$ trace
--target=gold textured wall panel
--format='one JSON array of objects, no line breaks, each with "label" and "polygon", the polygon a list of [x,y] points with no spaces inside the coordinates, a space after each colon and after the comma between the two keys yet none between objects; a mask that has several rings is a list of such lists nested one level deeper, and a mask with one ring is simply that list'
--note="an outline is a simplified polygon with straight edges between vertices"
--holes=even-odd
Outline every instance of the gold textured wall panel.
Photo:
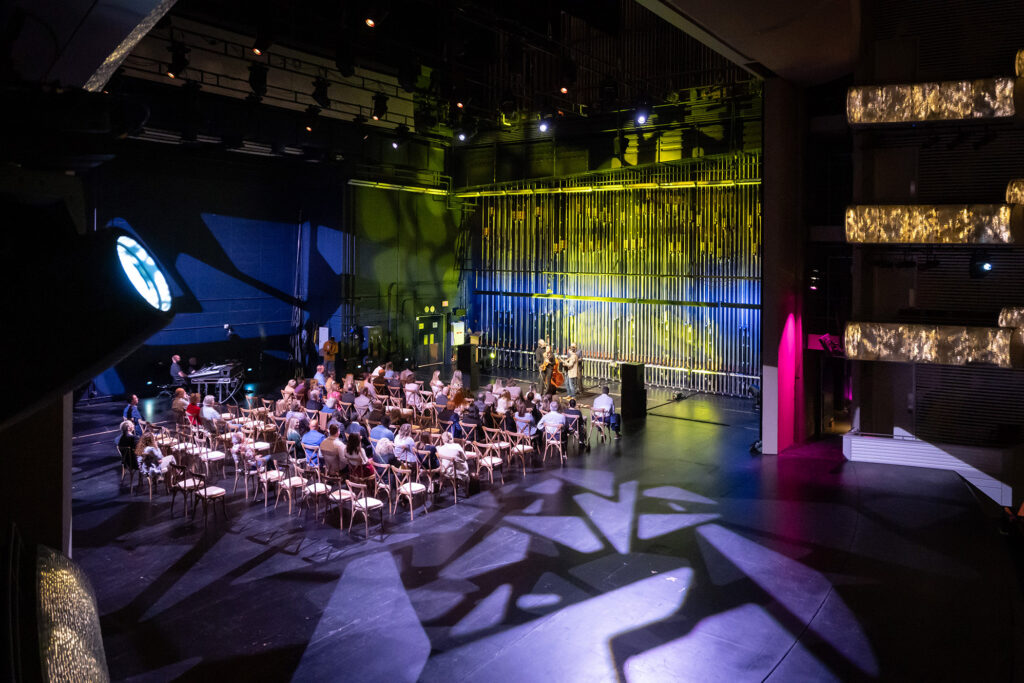
[{"label": "gold textured wall panel", "polygon": [[538,338],[549,339],[561,353],[573,342],[580,345],[588,384],[616,378],[618,362],[645,362],[647,383],[725,394],[745,395],[760,377],[760,322],[761,246],[760,155],[742,154],[735,157],[676,167],[662,166],[618,174],[596,191],[595,179],[577,179],[507,188],[507,194],[480,194],[474,220],[479,220],[481,256],[474,274],[474,328],[486,332],[482,343],[498,368],[530,372],[533,368],[532,352]]},{"label": "gold textured wall panel", "polygon": [[1006,307],[1000,310],[998,325],[1005,328],[1020,328],[1024,327],[1024,307]]},{"label": "gold textured wall panel", "polygon": [[959,366],[974,364],[991,365],[1004,368],[1020,366],[1021,335],[1019,330],[983,327],[943,326],[895,323],[852,322],[847,324],[844,336],[846,357],[854,360],[904,362]]},{"label": "gold textured wall panel", "polygon": [[846,241],[853,243],[938,243],[961,244],[1010,244],[1020,241],[1019,219],[1013,218],[1011,207],[1003,204],[981,204],[977,205],[864,205],[848,207],[845,222]]},{"label": "gold textured wall panel", "polygon": [[1020,49],[1016,54],[1015,59],[1015,72],[1018,77],[1024,76],[1024,49]]},{"label": "gold textured wall panel", "polygon": [[1024,204],[1024,179],[1014,179],[1008,183],[1006,191],[1006,203],[1013,205],[1020,205]]},{"label": "gold textured wall panel", "polygon": [[1014,93],[1015,78],[997,77],[965,81],[954,81],[903,85],[857,86],[849,88],[847,95],[847,117],[851,125],[1001,118],[1015,116]]}]

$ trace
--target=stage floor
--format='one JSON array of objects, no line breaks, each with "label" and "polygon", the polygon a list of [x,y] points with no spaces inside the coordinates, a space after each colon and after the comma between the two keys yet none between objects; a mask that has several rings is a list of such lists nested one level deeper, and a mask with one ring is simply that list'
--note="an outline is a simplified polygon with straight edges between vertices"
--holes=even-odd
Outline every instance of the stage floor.
[{"label": "stage floor", "polygon": [[[308,511],[291,515],[229,493],[229,521],[211,518],[209,527],[170,515],[168,497],[132,496],[118,484],[119,463],[106,428],[116,427],[120,404],[92,406],[75,413],[73,556],[87,571],[97,592],[110,673],[115,680],[578,681],[707,681],[899,679],[1010,680],[1021,671],[1018,624],[1021,586],[1006,542],[960,478],[950,472],[843,462],[837,442],[810,447],[791,457],[750,456],[759,417],[746,401],[696,396],[653,409],[655,414],[625,426],[622,440],[595,444],[590,454],[570,455],[567,466],[514,474],[453,506],[449,491],[426,516],[419,507],[413,522],[404,508],[365,541],[361,524],[350,535],[339,531],[335,514],[325,526]],[[653,407],[672,396],[651,399]]]}]

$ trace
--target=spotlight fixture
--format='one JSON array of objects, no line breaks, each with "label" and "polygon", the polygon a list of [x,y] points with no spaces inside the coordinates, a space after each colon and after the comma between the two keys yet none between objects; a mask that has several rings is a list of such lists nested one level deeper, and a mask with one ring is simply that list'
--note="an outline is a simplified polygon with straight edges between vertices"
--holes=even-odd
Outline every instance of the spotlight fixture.
[{"label": "spotlight fixture", "polygon": [[564,86],[560,88],[560,92],[563,94],[568,94],[568,88]]},{"label": "spotlight fixture", "polygon": [[304,116],[304,129],[308,132],[312,132],[318,123],[319,114],[321,109],[315,105],[311,105],[306,108]]},{"label": "spotlight fixture", "polygon": [[971,258],[969,266],[969,273],[971,278],[976,279],[986,277],[993,269],[993,264],[989,258],[988,253],[983,250],[978,250],[973,252]]},{"label": "spotlight fixture", "polygon": [[320,76],[315,79],[313,83],[313,88],[312,98],[321,108],[330,109],[330,99],[328,95],[328,91],[330,84],[324,77]]},{"label": "spotlight fixture", "polygon": [[811,291],[815,291],[819,290],[822,284],[821,272],[819,268],[811,268],[808,273],[808,287]]},{"label": "spotlight fixture", "polygon": [[396,150],[407,142],[409,138],[410,130],[408,126],[404,124],[400,124],[395,130],[395,136],[391,143],[392,148]]},{"label": "spotlight fixture", "polygon": [[258,56],[264,55],[269,49],[273,41],[269,27],[264,23],[257,27],[256,35],[251,49],[253,53]]},{"label": "spotlight fixture", "polygon": [[649,101],[646,96],[638,101],[634,109],[634,121],[637,126],[642,126],[648,123],[651,115],[651,109]]},{"label": "spotlight fixture", "polygon": [[189,65],[189,61],[188,54],[190,50],[182,41],[172,40],[171,45],[167,48],[171,55],[171,61],[166,71],[166,75],[171,78],[176,78],[180,76]]},{"label": "spotlight fixture", "polygon": [[373,97],[373,105],[372,116],[373,120],[378,121],[382,119],[386,116],[388,109],[388,96],[378,92]]},{"label": "spotlight fixture", "polygon": [[[120,228],[104,228],[79,236],[67,215],[57,215],[27,203],[5,206],[11,219],[35,227],[28,237],[10,238],[9,246],[30,249],[45,249],[46,256],[35,269],[36,276],[53,285],[56,291],[74,289],[74,305],[67,307],[62,320],[77,329],[89,329],[90,333],[76,341],[75,353],[63,358],[55,357],[44,363],[36,362],[31,342],[11,343],[7,348],[20,348],[19,357],[22,362],[10,364],[6,376],[21,383],[17,402],[6,405],[0,419],[0,430],[38,408],[42,403],[72,390],[121,360],[174,317],[174,305],[170,281],[154,256],[138,237]],[[18,320],[37,329],[53,316],[53,308],[41,305],[26,307],[24,303],[30,295],[31,286],[9,276],[4,282],[9,296],[0,306],[0,312],[6,320]],[[34,243],[45,235],[45,244]]]},{"label": "spotlight fixture", "polygon": [[270,68],[265,65],[254,63],[249,65],[249,82],[252,92],[256,97],[261,98],[266,95],[267,89],[267,76]]},{"label": "spotlight fixture", "polygon": [[551,130],[554,126],[554,118],[551,114],[547,113],[542,113],[540,123],[539,121],[538,128],[539,132],[546,133]]},{"label": "spotlight fixture", "polygon": [[375,28],[376,26],[376,21],[371,17],[366,17],[364,21],[365,25],[370,28]]},{"label": "spotlight fixture", "polygon": [[456,107],[459,109],[463,109],[464,107],[464,103],[460,101],[458,102],[456,102]]}]

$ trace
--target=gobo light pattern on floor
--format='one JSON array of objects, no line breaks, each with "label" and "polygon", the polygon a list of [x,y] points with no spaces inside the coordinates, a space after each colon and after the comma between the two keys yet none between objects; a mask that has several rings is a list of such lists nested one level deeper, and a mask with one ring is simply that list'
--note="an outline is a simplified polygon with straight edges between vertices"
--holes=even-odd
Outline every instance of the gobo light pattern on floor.
[{"label": "gobo light pattern on floor", "polygon": [[[588,377],[614,379],[616,362],[647,363],[646,382],[742,396],[759,376],[761,255],[760,156],[749,154],[704,164],[633,172],[628,178],[615,178],[616,190],[481,197],[477,211],[483,254],[474,285],[479,327],[486,332],[483,344],[493,350],[499,367],[531,368],[534,344],[541,336],[563,351],[572,343],[580,344]],[[665,189],[635,189],[635,185],[691,180],[694,186]],[[721,183],[702,187],[699,182]],[[583,181],[563,181],[570,186]]]}]

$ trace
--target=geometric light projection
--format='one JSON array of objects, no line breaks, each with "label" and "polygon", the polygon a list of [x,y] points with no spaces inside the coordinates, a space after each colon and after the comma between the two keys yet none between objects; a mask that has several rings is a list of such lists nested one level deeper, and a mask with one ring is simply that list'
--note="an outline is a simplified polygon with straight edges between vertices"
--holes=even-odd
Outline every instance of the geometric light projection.
[{"label": "geometric light projection", "polygon": [[120,263],[128,279],[140,295],[152,306],[161,311],[166,311],[170,310],[172,299],[167,279],[145,248],[134,239],[126,235],[122,235],[116,239],[116,248]]},{"label": "geometric light projection", "polygon": [[999,327],[1006,328],[1019,328],[1024,327],[1024,307],[1004,307],[1000,312],[998,320]]},{"label": "geometric light projection", "polygon": [[995,77],[972,80],[926,83],[903,85],[859,86],[849,88],[847,95],[847,118],[850,125],[963,120],[986,120],[1015,116],[1014,94],[1015,79],[1010,77]]},{"label": "geometric light projection", "polygon": [[1021,226],[1021,213],[1004,204],[978,204],[974,205],[862,205],[847,207],[845,219],[846,241],[852,243],[892,243],[1003,244],[1020,243],[1024,236]]},{"label": "geometric light projection", "polygon": [[960,366],[976,364],[997,366],[1002,368],[1024,367],[1024,338],[1021,330],[990,327],[974,327],[893,323],[853,322],[847,324],[844,336],[846,357],[854,360],[904,362]]}]

